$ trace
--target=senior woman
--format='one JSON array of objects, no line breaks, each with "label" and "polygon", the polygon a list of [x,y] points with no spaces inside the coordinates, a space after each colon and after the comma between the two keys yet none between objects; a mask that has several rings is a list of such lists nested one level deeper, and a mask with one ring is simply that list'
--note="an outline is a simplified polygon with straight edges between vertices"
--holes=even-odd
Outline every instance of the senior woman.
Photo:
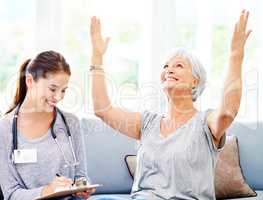
[{"label": "senior woman", "polygon": [[[241,72],[244,53],[244,47],[247,39],[251,31],[247,31],[248,11],[243,10],[238,21],[235,26],[232,38],[229,60],[228,72],[225,80],[223,93],[221,101],[217,108],[213,110],[199,111],[194,106],[194,102],[203,91],[206,80],[206,75],[205,70],[198,59],[193,55],[184,50],[178,50],[169,58],[164,66],[160,76],[164,91],[168,98],[168,112],[165,117],[148,111],[141,112],[143,113],[125,111],[120,108],[112,106],[109,98],[107,92],[103,67],[103,57],[108,46],[109,38],[103,39],[101,35],[101,27],[99,19],[94,16],[91,20],[91,36],[93,48],[91,63],[92,92],[95,114],[108,124],[115,129],[128,136],[139,140],[141,144],[137,154],[138,163],[131,195],[131,199],[145,199],[149,200],[174,199],[195,199],[210,200],[215,199],[214,180],[214,176],[216,160],[218,153],[223,147],[225,140],[225,131],[233,121],[238,112],[240,104],[242,87]],[[115,199],[105,197],[101,199]]]}]

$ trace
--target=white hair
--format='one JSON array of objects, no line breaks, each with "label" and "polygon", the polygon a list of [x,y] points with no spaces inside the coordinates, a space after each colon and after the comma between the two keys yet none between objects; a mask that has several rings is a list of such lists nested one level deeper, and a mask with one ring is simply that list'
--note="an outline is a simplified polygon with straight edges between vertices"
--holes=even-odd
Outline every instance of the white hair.
[{"label": "white hair", "polygon": [[176,48],[176,49],[172,51],[173,52],[169,54],[169,58],[171,58],[179,56],[187,60],[190,64],[192,68],[192,72],[193,76],[199,80],[198,84],[196,87],[192,88],[192,100],[195,101],[201,95],[205,88],[206,84],[206,80],[207,76],[206,77],[206,72],[201,62],[194,54],[187,50],[183,48]]}]

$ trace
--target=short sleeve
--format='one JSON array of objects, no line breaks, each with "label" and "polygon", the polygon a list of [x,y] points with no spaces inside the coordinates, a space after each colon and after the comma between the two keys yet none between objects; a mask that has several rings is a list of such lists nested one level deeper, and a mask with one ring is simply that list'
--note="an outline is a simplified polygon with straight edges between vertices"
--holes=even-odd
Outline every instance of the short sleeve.
[{"label": "short sleeve", "polygon": [[148,135],[149,135],[152,130],[156,128],[160,127],[160,123],[158,121],[158,114],[154,113],[152,113],[146,110],[141,113],[141,130],[140,128],[141,134],[141,139],[142,139]]},{"label": "short sleeve", "polygon": [[212,109],[208,109],[208,110],[204,112],[202,122],[203,120],[202,127],[203,125],[203,130],[207,139],[209,147],[212,151],[216,153],[221,151],[223,149],[226,139],[226,132],[221,138],[218,146],[217,148],[213,141],[213,136],[211,131],[208,125],[206,118],[208,114],[208,113],[212,111]]}]

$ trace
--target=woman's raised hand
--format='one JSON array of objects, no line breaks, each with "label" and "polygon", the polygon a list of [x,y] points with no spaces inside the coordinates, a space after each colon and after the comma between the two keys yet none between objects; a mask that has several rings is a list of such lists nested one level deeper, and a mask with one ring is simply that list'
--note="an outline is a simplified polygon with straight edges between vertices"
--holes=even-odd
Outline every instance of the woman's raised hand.
[{"label": "woman's raised hand", "polygon": [[249,14],[250,13],[246,10],[243,10],[240,15],[239,19],[235,25],[235,26],[232,38],[231,47],[231,53],[233,53],[239,55],[243,57],[244,52],[244,48],[246,41],[249,36],[251,32],[251,30],[247,30],[247,25]]},{"label": "woman's raised hand", "polygon": [[94,17],[91,18],[91,22],[90,31],[92,46],[92,56],[94,57],[98,56],[102,57],[105,53],[107,49],[110,38],[108,37],[104,39],[101,34],[101,27],[100,20],[94,16]]}]

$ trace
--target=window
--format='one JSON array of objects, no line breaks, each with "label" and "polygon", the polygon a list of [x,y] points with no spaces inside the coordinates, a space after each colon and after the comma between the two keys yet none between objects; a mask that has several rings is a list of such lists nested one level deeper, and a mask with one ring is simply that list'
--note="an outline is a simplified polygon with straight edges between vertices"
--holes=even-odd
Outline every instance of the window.
[{"label": "window", "polygon": [[[22,2],[17,0],[1,0],[0,20],[1,30],[1,48],[0,89],[1,99],[5,100],[0,109],[4,111],[9,104],[14,94],[15,84],[18,67],[26,58],[32,57],[38,52],[51,49],[56,50],[62,53],[68,61],[71,66],[72,74],[70,86],[62,103],[65,110],[77,113],[81,112],[90,113],[91,105],[91,100],[89,92],[89,84],[88,77],[91,53],[91,48],[89,32],[90,17],[93,15],[100,17],[103,25],[103,34],[112,38],[106,58],[108,76],[112,82],[111,83],[115,90],[112,94],[119,96],[126,96],[136,95],[139,79],[139,70],[147,58],[144,55],[147,48],[145,44],[149,42],[145,32],[149,31],[147,18],[149,10],[145,9],[150,1],[146,1],[142,2],[138,0],[125,2],[120,0],[109,1],[94,0],[62,1],[44,0],[46,1],[27,0]],[[121,102],[120,98],[116,97],[117,103],[127,107],[130,103]]]},{"label": "window", "polygon": [[0,25],[1,35],[0,39],[1,45],[0,51],[1,55],[0,64],[0,95],[1,99],[0,110],[7,106],[14,91],[9,88],[14,88],[15,73],[23,60],[42,50],[53,49],[62,53],[71,65],[72,75],[69,89],[62,103],[65,110],[86,115],[92,112],[92,104],[90,96],[89,69],[91,50],[89,31],[90,17],[95,15],[101,18],[104,36],[112,37],[105,59],[110,96],[114,103],[124,108],[135,110],[148,109],[159,112],[165,112],[165,98],[159,86],[159,76],[164,55],[174,47],[183,46],[197,52],[207,70],[208,76],[207,88],[196,104],[200,109],[213,108],[217,106],[220,99],[223,84],[222,83],[227,66],[231,36],[234,24],[242,8],[250,9],[251,14],[249,25],[253,30],[246,47],[246,53],[243,66],[243,96],[238,120],[250,120],[263,119],[263,107],[258,103],[263,101],[262,87],[263,83],[259,81],[262,76],[262,36],[262,12],[263,2],[259,0],[253,1],[244,0],[240,1],[232,0],[213,1],[205,0],[201,2],[194,0],[157,0],[133,1],[113,0],[109,1],[99,0],[79,0],[73,1],[65,0],[47,0],[43,1],[29,0],[0,0]]},{"label": "window", "polygon": [[[253,29],[252,35],[247,43],[245,56],[243,66],[243,93],[240,111],[237,119],[246,121],[263,119],[262,112],[262,106],[258,103],[262,101],[263,96],[261,92],[262,83],[260,83],[258,77],[262,75],[261,64],[262,66],[262,60],[259,55],[262,50],[262,40],[260,35],[262,32],[262,24],[259,20],[262,18],[261,9],[263,6],[261,1],[233,1],[226,0],[213,2],[206,0],[201,3],[196,0],[176,1],[168,0],[165,4],[160,1],[154,2],[153,17],[154,21],[153,30],[157,31],[161,29],[164,37],[160,39],[160,33],[155,35],[153,40],[155,48],[153,48],[154,55],[162,55],[162,52],[166,52],[175,47],[182,46],[197,52],[197,56],[200,58],[204,65],[208,74],[207,88],[202,96],[198,99],[197,104],[200,109],[215,108],[219,103],[222,93],[224,76],[227,69],[231,38],[233,29],[240,12],[244,8],[250,10],[249,28]],[[160,71],[160,64],[165,61],[153,57],[150,59],[154,60],[154,67],[155,71]],[[153,77],[158,82],[158,73]],[[156,104],[153,104],[153,109],[157,108]],[[163,45],[168,41],[170,43]],[[166,21],[165,25],[161,24]]]},{"label": "window", "polygon": [[[142,68],[146,58],[144,56],[145,45],[147,38],[144,37],[147,28],[145,19],[150,11],[146,9],[150,1],[129,1],[115,0],[111,1],[93,0],[79,0],[78,3],[71,1],[64,1],[62,8],[62,22],[63,20],[62,33],[63,39],[61,49],[64,55],[69,59],[73,69],[72,82],[75,86],[75,90],[70,91],[67,96],[68,108],[75,107],[75,111],[82,110],[83,105],[86,114],[92,112],[89,83],[88,79],[91,51],[91,46],[89,32],[90,18],[94,15],[101,19],[103,36],[107,36],[111,37],[108,50],[105,56],[105,63],[107,63],[105,67],[108,77],[110,88],[114,89],[110,95],[115,104],[128,108],[134,108],[136,102],[125,103],[125,97],[136,96],[139,83],[139,68]],[[76,98],[80,96],[83,98]]]},{"label": "window", "polygon": [[1,101],[0,106],[0,111],[4,112],[8,104],[10,104],[10,99],[13,94],[10,90],[14,87],[16,80],[16,73],[20,64],[22,64],[23,60],[27,58],[31,55],[35,48],[35,0],[18,1],[20,0],[0,0],[0,31],[1,35],[0,40],[1,47],[0,48],[0,53],[1,57],[0,62],[0,97]]}]

